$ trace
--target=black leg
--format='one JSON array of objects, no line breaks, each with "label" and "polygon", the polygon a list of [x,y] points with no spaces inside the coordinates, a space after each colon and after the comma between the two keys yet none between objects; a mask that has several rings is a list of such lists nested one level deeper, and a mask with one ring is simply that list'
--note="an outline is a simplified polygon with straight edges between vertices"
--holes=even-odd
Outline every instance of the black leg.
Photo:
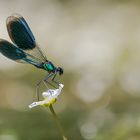
[{"label": "black leg", "polygon": [[[52,81],[54,82],[55,82],[55,85],[56,83],[54,80],[54,78],[55,78],[57,73],[49,73],[51,74],[47,76],[47,77],[43,80],[51,86],[55,88],[58,88],[52,84],[47,80],[51,77],[52,77]],[[57,85],[58,85],[59,84],[57,84]]]},{"label": "black leg", "polygon": [[43,82],[45,82],[51,86],[55,88],[57,88],[57,87],[50,83],[51,82],[45,81]]},{"label": "black leg", "polygon": [[55,81],[55,79],[57,75],[57,74],[56,72],[52,78],[52,81],[58,86],[59,86],[59,82]]},{"label": "black leg", "polygon": [[36,93],[37,99],[39,102],[39,90],[40,84],[41,84],[43,80],[39,81],[36,85]]},{"label": "black leg", "polygon": [[55,74],[53,73],[49,73],[44,79],[44,81],[46,81]]},{"label": "black leg", "polygon": [[44,81],[48,83],[48,81],[47,81],[50,77],[54,75],[53,73],[50,73],[45,77],[46,78],[40,81],[36,84],[36,92],[38,102],[39,100],[39,90],[40,84]]}]

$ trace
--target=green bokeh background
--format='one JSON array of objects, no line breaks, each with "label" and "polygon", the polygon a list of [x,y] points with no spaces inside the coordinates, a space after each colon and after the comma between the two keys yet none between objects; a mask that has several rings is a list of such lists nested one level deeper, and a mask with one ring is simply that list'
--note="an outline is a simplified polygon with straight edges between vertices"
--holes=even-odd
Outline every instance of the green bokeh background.
[{"label": "green bokeh background", "polygon": [[[4,38],[10,41],[6,28],[5,21],[7,17],[13,13],[19,13],[24,16],[32,30],[39,45],[46,54],[49,59],[55,64],[64,68],[64,75],[56,78],[65,85],[63,91],[58,100],[54,105],[55,110],[69,140],[140,140],[140,51],[140,1],[136,0],[48,0],[0,0],[0,38]],[[29,109],[28,105],[32,103],[35,99],[35,84],[44,77],[47,73],[32,66],[14,62],[0,55],[0,140],[62,140],[61,136],[56,126],[52,116],[48,108],[40,107]],[[40,93],[46,90],[42,84]]]}]

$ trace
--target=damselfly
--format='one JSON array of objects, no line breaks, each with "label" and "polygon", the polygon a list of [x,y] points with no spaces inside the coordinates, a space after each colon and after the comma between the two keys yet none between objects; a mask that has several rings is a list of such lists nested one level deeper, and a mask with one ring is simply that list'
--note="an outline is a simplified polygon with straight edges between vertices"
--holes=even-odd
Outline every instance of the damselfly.
[{"label": "damselfly", "polygon": [[[50,61],[47,58],[37,44],[33,34],[27,23],[23,17],[21,15],[17,14],[12,14],[14,15],[9,16],[6,21],[7,27],[8,32],[13,44],[4,39],[0,39],[0,52],[5,56],[8,58],[18,62],[31,64],[38,68],[42,69],[48,72],[47,76],[45,76],[45,78],[37,83],[36,92],[37,90],[38,98],[39,101],[39,87],[42,82],[44,82],[50,84],[50,85],[56,87],[53,85],[55,84],[58,85],[60,84],[54,80],[57,74],[61,75],[63,74],[63,70],[61,67],[57,67]],[[52,84],[48,81],[50,78],[51,80],[54,84],[53,84]]]}]

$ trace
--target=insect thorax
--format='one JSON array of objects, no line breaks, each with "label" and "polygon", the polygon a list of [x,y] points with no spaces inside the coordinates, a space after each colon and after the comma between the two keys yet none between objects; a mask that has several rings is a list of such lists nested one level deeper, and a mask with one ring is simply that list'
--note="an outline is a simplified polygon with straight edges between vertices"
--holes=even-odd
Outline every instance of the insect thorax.
[{"label": "insect thorax", "polygon": [[44,69],[48,71],[48,72],[55,71],[56,68],[55,67],[51,62],[47,62],[43,64]]}]

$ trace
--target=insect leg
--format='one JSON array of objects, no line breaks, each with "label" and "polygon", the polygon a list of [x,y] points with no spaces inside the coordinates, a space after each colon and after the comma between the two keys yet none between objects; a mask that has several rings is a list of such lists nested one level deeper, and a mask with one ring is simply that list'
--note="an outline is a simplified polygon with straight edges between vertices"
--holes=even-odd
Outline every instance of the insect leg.
[{"label": "insect leg", "polygon": [[36,85],[36,93],[37,99],[39,102],[39,90],[40,84],[44,81],[43,80],[39,81]]},{"label": "insect leg", "polygon": [[57,73],[55,73],[52,78],[52,80],[58,87],[60,83],[56,81],[55,80],[55,79],[57,75]]},{"label": "insect leg", "polygon": [[48,81],[43,80],[45,86],[48,88],[47,84],[55,88],[57,88],[57,87],[53,85],[53,84]]},{"label": "insect leg", "polygon": [[54,73],[50,73],[50,75],[46,76],[44,80],[44,82],[48,83],[49,85],[55,88],[58,88],[52,84],[47,80],[54,75],[56,75]]},{"label": "insect leg", "polygon": [[45,77],[46,78],[40,81],[36,84],[36,93],[37,99],[39,102],[39,89],[40,85],[43,81],[48,83],[48,81],[47,81],[53,74],[54,73],[50,73]]}]

